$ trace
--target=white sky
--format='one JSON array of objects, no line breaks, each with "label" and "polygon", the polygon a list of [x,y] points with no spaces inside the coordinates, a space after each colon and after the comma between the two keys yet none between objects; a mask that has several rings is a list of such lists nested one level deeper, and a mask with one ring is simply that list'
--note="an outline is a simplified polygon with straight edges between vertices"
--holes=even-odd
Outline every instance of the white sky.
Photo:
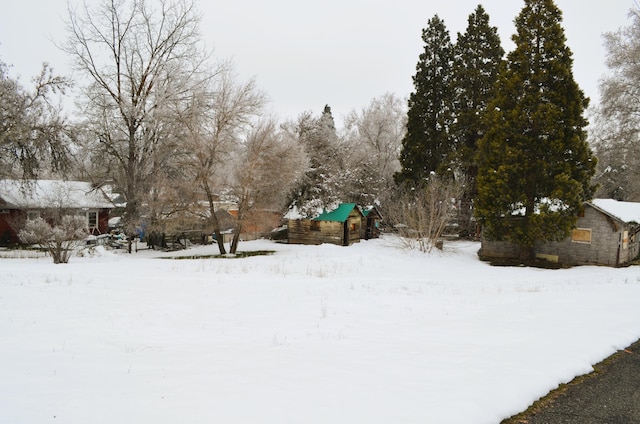
[{"label": "white sky", "polygon": [[[318,115],[326,103],[331,106],[335,118],[339,120],[350,111],[366,106],[372,98],[391,92],[405,98],[413,89],[411,80],[422,47],[421,31],[436,13],[443,19],[454,41],[458,32],[465,32],[468,17],[481,3],[489,15],[493,26],[497,26],[506,52],[512,49],[511,36],[514,31],[513,21],[525,3],[519,0],[456,0],[452,1],[380,0],[327,0],[309,3],[298,0],[228,0],[224,1],[201,1],[203,41],[221,58],[232,58],[242,79],[255,77],[259,87],[270,96],[272,110],[282,118],[293,118],[307,109]],[[52,43],[64,41],[64,20],[67,0],[0,0],[0,60],[13,66],[11,73],[25,83],[38,72],[43,61],[48,61],[58,73],[67,73],[68,60]],[[594,104],[598,98],[598,81],[606,71],[601,34],[628,25],[628,12],[634,0],[555,0],[564,15],[564,25],[569,45],[574,54],[574,75],[578,83]]]}]

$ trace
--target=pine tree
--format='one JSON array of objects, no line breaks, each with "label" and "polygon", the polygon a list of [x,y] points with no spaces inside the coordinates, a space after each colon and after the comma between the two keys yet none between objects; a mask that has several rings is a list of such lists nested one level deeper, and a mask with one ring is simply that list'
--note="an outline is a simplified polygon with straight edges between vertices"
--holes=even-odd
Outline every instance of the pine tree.
[{"label": "pine tree", "polygon": [[582,116],[589,102],[574,80],[572,72],[572,53],[566,45],[561,13],[552,0],[525,0],[525,6],[515,21],[517,33],[512,37],[516,47],[507,57],[507,63],[499,74],[499,87],[486,115],[487,132],[479,143],[478,197],[475,212],[483,226],[484,235],[490,239],[510,241],[520,246],[521,260],[531,259],[535,242],[565,239],[574,225],[585,200],[589,200],[595,191],[590,181],[595,169],[595,159],[586,141],[586,119]]},{"label": "pine tree", "polygon": [[456,119],[452,127],[452,135],[455,140],[456,148],[455,154],[456,168],[465,187],[465,191],[461,200],[462,206],[461,217],[467,226],[463,230],[470,230],[472,212],[471,207],[472,201],[477,195],[476,183],[477,171],[476,158],[479,140],[485,132],[482,122],[482,117],[486,111],[488,103],[494,94],[498,72],[504,53],[496,27],[489,26],[489,17],[482,6],[478,5],[475,11],[469,17],[466,32],[458,35],[455,47],[455,57],[453,70],[455,93],[455,113]]},{"label": "pine tree", "polygon": [[401,170],[393,176],[398,184],[420,184],[428,178],[431,172],[444,172],[450,167],[448,161],[452,147],[449,137],[449,131],[453,118],[453,92],[451,83],[453,56],[453,46],[443,20],[436,15],[428,21],[428,26],[421,32],[425,50],[420,54],[413,82],[415,90],[410,96],[408,103],[407,133],[402,142],[402,148],[400,156]]},{"label": "pine tree", "polygon": [[306,152],[309,160],[309,168],[303,177],[294,188],[290,204],[297,207],[304,215],[312,215],[319,210],[336,205],[341,201],[340,185],[342,166],[338,146],[338,137],[330,106],[326,105],[320,117],[316,118],[309,114],[304,114],[299,117],[294,129],[296,136]]}]

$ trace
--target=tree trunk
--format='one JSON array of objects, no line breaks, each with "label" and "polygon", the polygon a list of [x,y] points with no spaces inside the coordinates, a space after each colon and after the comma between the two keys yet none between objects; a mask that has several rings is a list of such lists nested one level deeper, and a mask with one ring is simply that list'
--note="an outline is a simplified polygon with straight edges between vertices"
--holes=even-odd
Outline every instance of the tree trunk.
[{"label": "tree trunk", "polygon": [[[534,195],[527,195],[527,199],[525,207],[525,215],[523,218],[523,234],[526,234],[524,244],[520,244],[519,260],[525,263],[530,263],[535,257],[535,250],[534,248],[535,240],[531,240],[532,229],[531,216],[536,213],[536,204]],[[534,191],[533,188],[528,187],[527,191],[531,193]],[[533,179],[529,179],[530,183]]]},{"label": "tree trunk", "polygon": [[238,245],[239,243],[240,234],[242,225],[238,224],[234,229],[234,233],[230,249],[230,253],[232,254],[236,254]]},{"label": "tree trunk", "polygon": [[218,221],[213,210],[212,211],[212,216],[211,221],[213,225],[215,238],[219,249],[219,253],[222,255],[226,254],[226,250],[224,244],[224,238],[220,230]]},{"label": "tree trunk", "polygon": [[226,249],[224,245],[224,239],[219,229],[215,229],[214,232],[217,244],[219,249],[219,253],[222,255],[226,254]]},{"label": "tree trunk", "polygon": [[226,254],[226,250],[224,244],[224,239],[221,233],[219,222],[217,218],[216,213],[214,199],[212,192],[207,182],[203,180],[203,187],[206,194],[209,207],[210,221],[213,227],[213,230],[217,244],[219,249],[219,253],[222,255]]},{"label": "tree trunk", "polygon": [[236,254],[240,236],[242,229],[242,225],[244,218],[244,211],[243,213],[245,202],[239,202],[238,214],[234,228],[234,233],[232,243],[230,249],[231,254]]}]

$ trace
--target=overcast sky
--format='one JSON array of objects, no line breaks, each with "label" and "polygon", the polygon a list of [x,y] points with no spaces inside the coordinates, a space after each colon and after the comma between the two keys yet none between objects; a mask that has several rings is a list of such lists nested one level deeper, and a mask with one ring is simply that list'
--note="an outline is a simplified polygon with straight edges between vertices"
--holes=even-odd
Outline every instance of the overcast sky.
[{"label": "overcast sky", "polygon": [[[232,58],[242,79],[255,77],[258,85],[271,99],[270,109],[282,118],[294,118],[303,111],[321,112],[325,104],[329,104],[338,123],[349,111],[363,108],[375,97],[391,91],[404,99],[413,89],[411,78],[423,46],[421,31],[435,14],[444,20],[454,42],[458,32],[465,32],[468,17],[480,3],[490,16],[490,23],[498,28],[505,51],[512,50],[513,21],[524,5],[524,0],[456,0],[442,1],[408,0],[328,0],[309,2],[298,0],[201,0],[199,6],[203,14],[202,28],[203,40],[221,58]],[[9,73],[24,83],[38,72],[43,61],[48,61],[58,73],[68,73],[68,60],[53,44],[64,40],[64,20],[67,8],[67,0],[0,0],[0,60],[13,67]],[[598,101],[598,81],[606,71],[601,34],[628,25],[628,11],[634,4],[633,0],[555,0],[564,15],[564,26],[569,45],[574,55],[574,77],[593,103]]]}]

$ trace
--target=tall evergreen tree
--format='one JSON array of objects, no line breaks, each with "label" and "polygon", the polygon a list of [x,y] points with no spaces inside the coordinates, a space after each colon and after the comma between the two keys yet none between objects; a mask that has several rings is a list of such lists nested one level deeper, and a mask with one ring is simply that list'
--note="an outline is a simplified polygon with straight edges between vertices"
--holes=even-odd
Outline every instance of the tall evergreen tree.
[{"label": "tall evergreen tree", "polygon": [[337,205],[341,200],[340,186],[341,170],[341,164],[338,146],[338,137],[330,106],[326,105],[320,117],[316,118],[309,114],[302,114],[293,128],[299,143],[303,146],[309,160],[309,168],[303,177],[294,188],[290,204],[296,206],[303,214],[312,215],[325,208]]},{"label": "tall evergreen tree", "polygon": [[413,80],[415,91],[411,93],[408,103],[407,132],[403,140],[400,157],[401,169],[394,177],[398,184],[419,184],[427,179],[431,172],[445,172],[449,166],[448,160],[452,147],[449,137],[449,132],[453,117],[453,90],[451,85],[453,56],[453,48],[448,31],[442,19],[435,15],[422,32],[422,39],[424,43],[424,51],[420,54]]},{"label": "tall evergreen tree", "polygon": [[484,236],[498,240],[508,240],[520,246],[520,255],[523,260],[531,259],[535,243],[539,241],[559,240],[567,237],[583,206],[583,201],[590,199],[594,191],[590,181],[595,169],[595,159],[586,141],[586,120],[583,116],[588,100],[575,82],[572,72],[572,53],[566,45],[561,12],[552,0],[525,0],[525,6],[515,21],[517,33],[512,37],[516,47],[508,56],[506,66],[499,72],[499,87],[486,115],[487,132],[479,143],[478,197],[475,212],[483,226]]},{"label": "tall evergreen tree", "polygon": [[478,5],[475,11],[469,16],[467,29],[464,34],[458,33],[453,70],[455,94],[455,113],[456,119],[452,127],[452,136],[456,143],[455,155],[456,169],[461,180],[464,184],[464,193],[462,199],[462,218],[466,223],[465,230],[469,230],[472,216],[471,204],[477,193],[476,185],[477,169],[476,158],[479,140],[485,132],[482,119],[489,102],[493,97],[499,70],[504,54],[496,27],[489,25],[489,17],[482,6]]}]

